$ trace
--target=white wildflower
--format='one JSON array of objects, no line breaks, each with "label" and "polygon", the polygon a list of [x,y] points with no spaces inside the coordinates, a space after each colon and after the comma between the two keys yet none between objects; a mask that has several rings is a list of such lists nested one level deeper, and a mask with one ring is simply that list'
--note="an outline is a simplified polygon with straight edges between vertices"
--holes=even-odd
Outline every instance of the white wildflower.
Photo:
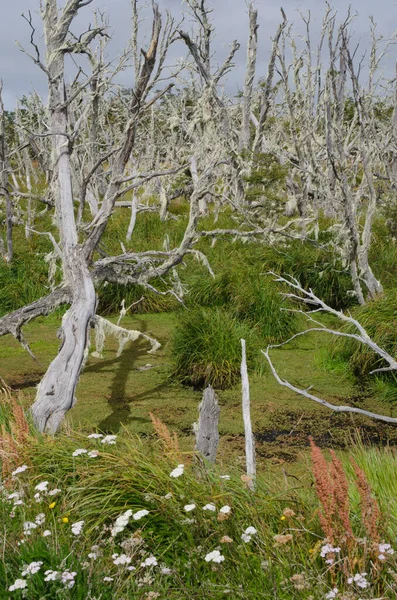
[{"label": "white wildflower", "polygon": [[143,567],[157,566],[158,564],[157,559],[153,556],[151,556],[147,558],[141,563],[142,568]]},{"label": "white wildflower", "polygon": [[172,573],[172,570],[171,569],[167,567],[163,567],[162,569],[161,567],[161,574],[166,575],[168,575]]},{"label": "white wildflower", "polygon": [[11,474],[13,478],[17,475],[27,470],[28,468],[28,466],[27,465],[23,465],[14,470]]},{"label": "white wildflower", "polygon": [[135,520],[139,520],[145,516],[149,514],[149,511],[145,509],[143,509],[137,512],[138,513],[133,514],[133,519]]},{"label": "white wildflower", "polygon": [[218,550],[214,550],[206,555],[205,557],[205,561],[208,562],[220,563],[225,560],[225,558]]},{"label": "white wildflower", "polygon": [[133,571],[137,569],[133,566],[131,566],[127,567],[128,572],[129,571]]},{"label": "white wildflower", "polygon": [[113,563],[116,565],[126,565],[130,563],[132,559],[130,558],[132,557],[128,556],[125,554],[117,555],[119,554],[114,554],[112,555]]},{"label": "white wildflower", "polygon": [[56,488],[48,492],[49,497],[50,496],[54,496],[60,493],[61,493],[61,489]]},{"label": "white wildflower", "polygon": [[115,579],[114,578],[106,576],[103,579],[104,582],[111,582]]},{"label": "white wildflower", "polygon": [[39,492],[46,492],[48,487],[49,483],[48,481],[44,481],[35,486],[35,490],[36,490]]},{"label": "white wildflower", "polygon": [[80,449],[76,449],[72,454],[73,457],[76,457],[80,455],[85,454],[88,452],[87,450],[83,448],[78,448]]},{"label": "white wildflower", "polygon": [[22,579],[17,579],[14,583],[14,584],[9,587],[9,591],[13,591],[26,588],[27,586],[27,581]]},{"label": "white wildflower", "polygon": [[95,458],[99,456],[99,452],[97,450],[93,450],[93,451],[88,452],[88,456],[91,458]]},{"label": "white wildflower", "polygon": [[230,476],[228,475],[222,475],[221,474],[220,479],[226,480],[230,480]]},{"label": "white wildflower", "polygon": [[74,535],[77,536],[81,534],[84,525],[84,521],[82,519],[81,521],[71,524],[71,530]]},{"label": "white wildflower", "polygon": [[229,514],[231,511],[231,507],[227,505],[226,505],[222,507],[219,512],[223,514]]},{"label": "white wildflower", "polygon": [[35,521],[37,525],[42,525],[45,521],[45,515],[44,513],[40,513],[36,516]]},{"label": "white wildflower", "polygon": [[43,564],[42,560],[30,563],[21,573],[22,577],[23,577],[27,575],[32,575],[38,572]]},{"label": "white wildflower", "polygon": [[184,510],[187,512],[189,512],[195,509],[196,507],[196,506],[193,502],[192,504],[188,504],[184,506]]},{"label": "white wildflower", "polygon": [[37,492],[34,496],[36,503],[40,503],[42,501],[42,497],[41,494]]},{"label": "white wildflower", "polygon": [[30,535],[32,530],[37,528],[37,524],[36,523],[27,521],[28,522],[24,522],[23,527],[25,535]]},{"label": "white wildflower", "polygon": [[20,493],[18,492],[14,492],[8,495],[7,494],[7,499],[10,500],[18,500],[20,497]]},{"label": "white wildflower", "polygon": [[106,435],[101,441],[102,445],[103,444],[113,445],[116,444],[116,440],[117,436],[115,435]]},{"label": "white wildflower", "polygon": [[246,543],[250,542],[252,538],[252,536],[248,534],[244,533],[241,536],[242,540]]},{"label": "white wildflower", "polygon": [[363,573],[357,574],[348,578],[347,583],[349,584],[353,584],[353,583],[358,587],[362,588],[363,589],[367,588],[369,585],[368,581],[366,579],[367,573]]},{"label": "white wildflower", "polygon": [[23,505],[24,503],[23,501],[19,499],[20,500],[16,500],[13,504],[13,507],[15,507],[19,505]]},{"label": "white wildflower", "polygon": [[43,537],[47,537],[51,535],[52,535],[50,530],[46,529],[48,530],[45,530],[42,534]]},{"label": "white wildflower", "polygon": [[73,588],[75,584],[74,580],[77,574],[76,572],[71,572],[67,570],[61,574],[61,580],[64,585],[65,588],[69,589]]},{"label": "white wildflower", "polygon": [[44,581],[54,581],[60,578],[60,574],[58,571],[50,570],[46,570],[45,573]]},{"label": "white wildflower", "polygon": [[91,552],[88,554],[88,558],[93,559],[91,560],[96,560],[98,558],[98,554],[95,552]]},{"label": "white wildflower", "polygon": [[210,503],[209,503],[204,506],[203,505],[203,510],[216,511],[216,508],[214,504]]},{"label": "white wildflower", "polygon": [[177,478],[184,474],[184,464],[180,464],[170,473],[170,477]]},{"label": "white wildflower", "polygon": [[168,493],[164,496],[162,497],[167,500],[172,498],[172,493],[170,492]]},{"label": "white wildflower", "polygon": [[99,439],[104,437],[103,434],[93,433],[89,435],[88,434],[88,439]]},{"label": "white wildflower", "polygon": [[245,529],[244,533],[248,535],[254,535],[258,532],[257,531],[253,526],[249,526],[249,527]]},{"label": "white wildflower", "polygon": [[340,553],[341,549],[340,547],[334,547],[330,544],[326,544],[321,547],[321,549],[320,556],[324,558],[325,557],[329,554],[332,553]]},{"label": "white wildflower", "polygon": [[334,600],[338,594],[339,591],[336,587],[328,593],[326,594],[325,599],[328,600]]},{"label": "white wildflower", "polygon": [[390,544],[383,543],[378,545],[379,550],[380,554],[379,553],[378,559],[382,561],[386,560],[387,556],[385,555],[392,555],[394,554],[394,550],[391,546]]},{"label": "white wildflower", "polygon": [[116,535],[124,530],[124,529],[128,524],[129,520],[132,515],[132,510],[130,509],[124,513],[117,518],[115,524],[112,529],[111,532],[112,537],[116,536]]}]

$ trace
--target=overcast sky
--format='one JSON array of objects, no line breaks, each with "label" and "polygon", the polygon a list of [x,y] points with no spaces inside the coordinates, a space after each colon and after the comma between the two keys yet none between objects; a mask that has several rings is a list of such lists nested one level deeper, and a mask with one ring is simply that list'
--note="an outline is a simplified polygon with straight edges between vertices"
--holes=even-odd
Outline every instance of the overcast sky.
[{"label": "overcast sky", "polygon": [[[0,0],[2,7],[0,26],[0,77],[3,81],[4,89],[3,94],[6,108],[12,109],[17,98],[35,89],[44,96],[46,92],[46,81],[42,73],[16,45],[16,39],[29,50],[30,28],[20,14],[31,11],[40,39],[41,33],[40,19],[38,12],[39,0]],[[228,51],[228,44],[235,38],[242,44],[236,58],[237,67],[229,76],[227,87],[229,93],[233,93],[241,88],[244,70],[248,18],[246,0],[209,0],[208,4],[215,8],[212,16],[216,33],[213,46],[216,55],[214,60],[222,61]],[[266,71],[267,59],[271,43],[270,38],[274,33],[280,20],[280,5],[284,8],[290,21],[294,22],[297,32],[302,32],[298,10],[311,12],[314,32],[319,31],[325,4],[318,0],[257,0],[255,4],[258,8],[260,25],[259,36],[258,74],[263,75]],[[94,0],[92,4],[82,9],[79,19],[73,26],[73,31],[77,33],[82,31],[81,27],[90,21],[94,9],[104,10],[109,15],[113,37],[109,50],[110,56],[117,56],[128,41],[130,33],[130,0]],[[369,16],[373,15],[379,26],[379,30],[386,38],[392,35],[397,23],[397,4],[390,0],[352,0],[351,4],[353,11],[358,12],[359,16],[354,23],[353,29],[363,51],[369,46]],[[185,4],[182,0],[159,0],[160,8],[169,10],[177,17],[181,17]],[[385,62],[387,73],[392,75],[397,57],[397,47],[393,46]],[[331,3],[341,17],[346,14],[347,4],[344,0],[335,0]],[[172,52],[173,59],[183,55],[185,51],[183,44],[176,43]],[[121,83],[128,86],[131,79],[131,72],[125,72]],[[187,20],[183,27],[187,29],[191,26]],[[65,0],[58,0],[59,5],[63,4]]]}]

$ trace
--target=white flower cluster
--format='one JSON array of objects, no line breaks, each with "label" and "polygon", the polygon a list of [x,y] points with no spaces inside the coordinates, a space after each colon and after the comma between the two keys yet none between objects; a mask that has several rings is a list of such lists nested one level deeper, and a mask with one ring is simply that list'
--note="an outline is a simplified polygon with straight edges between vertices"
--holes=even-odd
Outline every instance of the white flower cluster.
[{"label": "white flower cluster", "polygon": [[71,530],[72,532],[75,536],[79,536],[81,533],[84,525],[84,521],[83,520],[72,524],[71,526]]},{"label": "white flower cluster", "polygon": [[336,557],[331,555],[340,554],[341,548],[339,547],[333,547],[330,543],[323,545],[321,549],[320,556],[324,558],[327,557],[326,564],[330,564],[330,565],[334,564],[335,558]]},{"label": "white flower cluster", "polygon": [[196,506],[193,502],[192,504],[188,504],[184,506],[184,510],[187,512],[190,512],[196,508]]},{"label": "white flower cluster", "polygon": [[130,508],[129,510],[119,516],[116,520],[115,524],[111,530],[111,536],[114,537],[119,533],[123,531],[128,524],[133,512]]},{"label": "white flower cluster", "polygon": [[244,532],[241,536],[242,540],[246,543],[250,542],[252,538],[252,536],[256,534],[258,532],[257,531],[253,526],[249,526]]},{"label": "white flower cluster", "polygon": [[213,503],[209,503],[204,506],[203,505],[203,510],[216,512],[216,507]]},{"label": "white flower cluster", "polygon": [[142,567],[147,567],[156,566],[158,565],[158,561],[157,560],[154,556],[147,557],[141,564]]},{"label": "white flower cluster", "polygon": [[43,494],[47,494],[49,496],[54,496],[60,493],[61,491],[60,489],[56,488],[52,490],[48,490],[49,481],[44,481],[42,482],[35,486],[36,493],[34,495],[35,500],[38,504],[39,503],[43,500]]},{"label": "white flower cluster", "polygon": [[184,464],[180,464],[170,473],[170,477],[177,478],[184,474]]},{"label": "white flower cluster", "polygon": [[387,559],[387,555],[393,555],[394,553],[394,549],[390,546],[392,545],[385,543],[381,543],[383,544],[379,544],[378,549],[379,547],[379,552],[378,559],[382,561],[384,561]]},{"label": "white flower cluster", "polygon": [[19,474],[22,473],[28,469],[28,467],[27,465],[23,465],[15,469],[11,474],[13,479],[14,478]]},{"label": "white flower cluster", "polygon": [[116,553],[112,555],[113,563],[116,565],[126,565],[130,563],[132,559],[131,558],[131,557],[125,554],[121,554],[119,555]]},{"label": "white flower cluster", "polygon": [[339,592],[338,588],[334,587],[331,591],[326,594],[325,599],[326,600],[334,600],[337,596]]},{"label": "white flower cluster", "polygon": [[21,574],[23,578],[24,577],[28,575],[32,575],[38,572],[43,564],[43,562],[41,561],[37,561],[31,563],[25,567]]},{"label": "white flower cluster", "polygon": [[116,444],[116,440],[117,436],[115,435],[106,435],[101,441],[102,444],[112,445]]},{"label": "white flower cluster", "polygon": [[68,569],[62,572],[58,571],[50,570],[45,571],[44,581],[48,582],[49,581],[55,581],[59,580],[64,586],[64,588],[69,589],[73,588],[75,584],[75,578],[78,572],[72,572]]},{"label": "white flower cluster", "polygon": [[208,562],[220,563],[225,560],[225,558],[218,550],[214,550],[206,555],[205,557],[205,561]]},{"label": "white flower cluster", "polygon": [[231,507],[227,505],[226,505],[222,507],[219,512],[223,514],[229,514],[231,511]]},{"label": "white flower cluster", "polygon": [[363,573],[359,573],[355,575],[348,578],[347,583],[351,585],[351,584],[355,584],[355,585],[360,588],[365,589],[370,585],[366,579],[367,574],[368,573],[364,572]]},{"label": "white flower cluster", "polygon": [[8,589],[10,590],[8,591],[13,591],[26,588],[27,586],[27,581],[22,579],[17,579]]}]

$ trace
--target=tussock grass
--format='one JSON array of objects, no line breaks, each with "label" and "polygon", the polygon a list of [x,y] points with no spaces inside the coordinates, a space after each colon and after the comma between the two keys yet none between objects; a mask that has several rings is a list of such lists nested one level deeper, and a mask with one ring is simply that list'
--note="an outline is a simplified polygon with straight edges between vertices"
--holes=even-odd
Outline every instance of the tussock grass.
[{"label": "tussock grass", "polygon": [[209,385],[221,389],[227,388],[236,383],[240,375],[241,353],[241,339],[247,339],[248,362],[251,367],[255,364],[255,356],[259,354],[260,345],[258,338],[248,325],[237,320],[232,313],[220,308],[212,309],[197,308],[180,314],[173,336],[173,355],[175,362],[174,374],[183,382],[190,385],[202,387]]}]

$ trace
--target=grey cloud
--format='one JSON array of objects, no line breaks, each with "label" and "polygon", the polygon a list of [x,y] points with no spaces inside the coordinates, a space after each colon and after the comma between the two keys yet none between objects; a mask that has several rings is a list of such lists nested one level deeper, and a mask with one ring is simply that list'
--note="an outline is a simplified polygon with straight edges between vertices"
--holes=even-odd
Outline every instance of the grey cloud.
[{"label": "grey cloud", "polygon": [[[45,77],[35,65],[14,45],[17,38],[30,52],[29,43],[30,31],[27,23],[21,18],[21,13],[31,10],[37,27],[38,38],[42,37],[42,30],[38,14],[39,0],[0,0],[2,7],[2,18],[0,24],[0,75],[4,83],[4,99],[7,107],[12,108],[17,98],[35,89],[45,96],[46,88]],[[242,84],[244,73],[246,39],[247,35],[247,5],[245,0],[211,0],[214,10],[212,15],[216,33],[214,41],[217,61],[221,62],[227,54],[230,42],[235,38],[242,44],[236,58],[236,69],[229,75],[228,90],[233,94]],[[275,2],[271,0],[257,0],[256,5],[260,14],[258,76],[262,75],[266,72],[267,58],[271,45],[271,37],[274,33],[280,20],[280,6],[282,5],[290,20],[294,22],[298,33],[303,33],[302,25],[297,11],[311,11],[314,34],[320,30],[325,4],[316,0],[285,0]],[[94,0],[91,6],[83,9],[75,26],[75,31],[87,24],[92,16],[92,9],[98,8],[105,11],[109,15],[113,37],[109,50],[112,56],[119,54],[127,42],[130,34],[130,0]],[[386,38],[392,35],[397,14],[397,7],[388,0],[378,0],[375,5],[372,0],[352,0],[352,10],[358,12],[359,16],[354,23],[355,40],[360,41],[363,51],[369,44],[369,15],[373,12],[380,29]],[[169,9],[176,16],[181,15],[184,3],[179,0],[158,0],[162,9]],[[395,46],[391,51],[386,71],[392,75],[397,54]],[[347,4],[344,0],[334,0],[333,5],[341,16],[346,14]],[[176,44],[171,55],[173,59],[185,53],[185,49],[182,44]],[[130,74],[125,73],[121,82],[127,86],[130,81]],[[190,24],[187,18],[183,27],[189,28]]]}]

